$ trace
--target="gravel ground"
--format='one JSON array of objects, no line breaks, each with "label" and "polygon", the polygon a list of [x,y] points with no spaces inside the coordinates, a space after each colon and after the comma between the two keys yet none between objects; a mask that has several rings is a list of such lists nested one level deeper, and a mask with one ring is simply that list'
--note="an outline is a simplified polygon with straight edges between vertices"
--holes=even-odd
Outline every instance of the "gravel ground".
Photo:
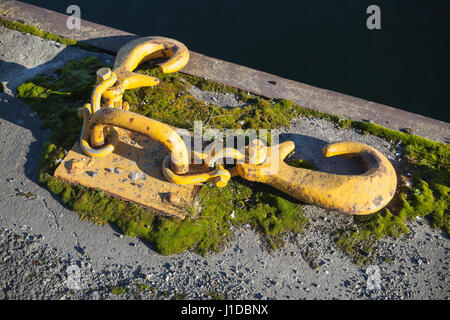
[{"label": "gravel ground", "polygon": [[204,91],[200,89],[195,86],[191,86],[190,92],[196,99],[202,100],[208,103],[217,105],[226,108],[244,107],[246,104],[239,100],[237,96],[231,93],[224,93],[208,91]]},{"label": "gravel ground", "polygon": [[[14,88],[23,81],[39,73],[51,71],[62,66],[68,59],[93,54],[76,48],[71,48],[15,31],[0,28],[0,81],[6,85],[6,92],[0,94],[0,175],[0,299],[209,299],[212,291],[236,299],[449,299],[449,241],[445,234],[430,227],[426,221],[416,220],[409,225],[410,234],[397,240],[387,239],[380,241],[376,250],[391,257],[391,263],[381,262],[372,266],[357,266],[334,245],[329,232],[340,226],[353,223],[353,217],[307,205],[303,208],[311,223],[306,231],[288,241],[286,248],[273,252],[268,252],[259,236],[247,226],[238,230],[223,252],[201,256],[190,252],[166,257],[159,254],[148,243],[124,236],[113,226],[98,226],[79,220],[76,214],[64,207],[59,200],[37,183],[36,173],[42,145],[48,138],[49,132],[40,129],[40,121],[27,105],[14,97]],[[362,135],[352,130],[337,130],[332,123],[316,119],[300,118],[282,131],[280,141],[293,140],[296,145],[295,157],[313,160],[323,172],[356,173],[361,170],[357,163],[348,159],[325,159],[319,151],[326,142],[344,140],[360,141],[373,146],[382,152],[396,165],[399,161],[388,142],[375,137]],[[239,107],[235,97],[214,93],[214,103],[225,106]],[[312,258],[320,267],[315,271],[309,266]],[[212,96],[205,93],[202,99],[211,102]],[[112,61],[112,57],[99,53],[102,59]],[[380,276],[374,283],[374,273]],[[28,197],[22,195],[31,192]]]}]

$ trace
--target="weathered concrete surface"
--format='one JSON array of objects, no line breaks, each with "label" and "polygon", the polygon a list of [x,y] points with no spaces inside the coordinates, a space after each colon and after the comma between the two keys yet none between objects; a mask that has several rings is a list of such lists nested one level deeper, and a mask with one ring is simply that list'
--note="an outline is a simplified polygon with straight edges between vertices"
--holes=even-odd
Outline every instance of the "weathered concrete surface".
[{"label": "weathered concrete surface", "polygon": [[[282,98],[289,99],[302,106],[328,113],[355,120],[370,120],[377,124],[392,129],[412,128],[416,134],[438,141],[448,143],[450,136],[450,124],[437,120],[362,99],[315,87],[221,60],[212,58],[195,52],[191,52],[191,59],[183,71],[189,74],[216,81],[256,94],[272,98]],[[59,13],[27,4],[17,1],[8,1],[0,4],[0,18],[23,22],[62,36],[82,41],[115,54],[122,45],[136,37],[134,34],[96,24],[82,19],[80,30],[71,30],[66,27],[67,16]],[[152,35],[150,29],[148,35]]]},{"label": "weathered concrete surface", "polygon": [[[122,235],[112,226],[99,226],[79,220],[77,215],[63,206],[59,200],[37,183],[37,168],[42,145],[48,138],[49,132],[40,129],[40,122],[28,106],[12,95],[18,78],[22,80],[41,72],[51,72],[62,65],[70,57],[75,58],[93,54],[74,48],[69,48],[25,34],[1,28],[0,33],[0,81],[7,84],[9,94],[0,92],[0,223],[0,227],[9,229],[0,233],[0,299],[80,299],[163,298],[178,293],[188,298],[208,298],[207,292],[213,290],[226,294],[235,299],[359,299],[363,298],[382,299],[450,299],[449,272],[449,240],[442,232],[431,229],[425,221],[417,220],[410,224],[411,235],[398,240],[382,240],[376,249],[390,257],[391,263],[379,262],[381,288],[372,292],[367,288],[367,267],[359,267],[337,249],[329,231],[354,222],[351,216],[330,212],[311,206],[305,206],[305,213],[311,221],[309,228],[290,243],[285,249],[269,253],[258,235],[248,228],[238,229],[234,240],[227,245],[223,252],[202,257],[189,252],[173,256],[165,257],[155,252],[149,244]],[[350,168],[346,159],[327,160],[321,156],[320,149],[325,142],[344,140],[360,141],[376,147],[396,165],[396,158],[388,142],[375,137],[361,135],[352,130],[339,130],[327,121],[301,118],[293,122],[290,128],[283,129],[282,139],[292,139],[296,145],[296,157],[314,160],[322,171]],[[80,289],[70,290],[67,284],[67,267],[77,265],[81,270]],[[318,270],[312,270],[301,254],[310,244],[314,244],[313,254],[321,266]],[[129,290],[119,297],[110,293],[110,287],[121,284]],[[156,289],[142,292],[136,288],[136,283],[148,285]],[[99,55],[103,60],[113,59],[106,55]],[[31,191],[30,198],[21,196]],[[225,97],[222,102],[226,105],[229,97]]]}]

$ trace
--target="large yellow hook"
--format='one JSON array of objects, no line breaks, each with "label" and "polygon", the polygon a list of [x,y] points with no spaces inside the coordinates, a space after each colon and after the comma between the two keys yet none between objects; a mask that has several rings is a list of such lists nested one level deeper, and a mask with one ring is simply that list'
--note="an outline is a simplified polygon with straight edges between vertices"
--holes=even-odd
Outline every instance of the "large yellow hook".
[{"label": "large yellow hook", "polygon": [[325,208],[361,215],[376,212],[388,204],[394,195],[396,189],[397,181],[395,170],[385,156],[375,149],[365,144],[354,142],[337,142],[326,145],[323,149],[323,154],[327,157],[338,155],[359,155],[368,171],[361,175],[342,175],[291,167],[283,161],[286,156],[294,150],[295,146],[291,140],[272,147],[267,147],[266,161],[259,165],[244,163],[237,164],[237,171],[240,176],[248,180],[268,184],[299,200]]}]

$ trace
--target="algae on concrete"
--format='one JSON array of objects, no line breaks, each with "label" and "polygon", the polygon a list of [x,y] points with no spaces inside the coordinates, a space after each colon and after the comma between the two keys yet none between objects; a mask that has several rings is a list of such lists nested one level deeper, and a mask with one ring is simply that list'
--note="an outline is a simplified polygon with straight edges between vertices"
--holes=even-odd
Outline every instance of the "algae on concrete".
[{"label": "algae on concrete", "polygon": [[0,18],[0,26],[13,30],[26,33],[48,40],[53,41],[69,46],[74,46],[89,51],[99,52],[99,50],[89,45],[85,44],[73,39],[65,38],[49,32],[47,32],[35,27],[15,21],[8,20]]}]

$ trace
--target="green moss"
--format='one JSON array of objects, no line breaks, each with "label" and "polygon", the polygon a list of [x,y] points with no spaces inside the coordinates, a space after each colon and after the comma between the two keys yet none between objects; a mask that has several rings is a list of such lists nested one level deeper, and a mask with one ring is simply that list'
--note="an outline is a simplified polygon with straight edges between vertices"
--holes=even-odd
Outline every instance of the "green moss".
[{"label": "green moss", "polygon": [[125,294],[126,288],[122,286],[114,286],[116,287],[111,287],[110,292],[115,295],[122,295],[124,292]]},{"label": "green moss", "polygon": [[[51,176],[60,161],[79,136],[81,124],[76,115],[76,110],[90,95],[95,79],[95,71],[103,65],[95,58],[91,57],[69,63],[53,75],[37,76],[18,87],[18,95],[36,111],[43,120],[43,126],[52,129],[50,141],[44,145],[40,166],[39,178],[53,193],[60,195],[65,205],[75,210],[82,219],[101,224],[114,223],[127,235],[142,238],[152,243],[158,251],[165,255],[183,252],[186,248],[202,254],[212,251],[219,251],[235,229],[248,224],[263,235],[269,249],[282,247],[289,234],[301,232],[307,220],[298,202],[267,186],[234,179],[224,188],[218,188],[207,185],[201,189],[193,205],[187,209],[188,217],[183,221],[161,217],[130,203],[108,197],[98,191],[70,185]],[[286,126],[297,116],[321,118],[332,122],[341,128],[352,128],[366,134],[371,134],[398,144],[404,160],[404,169],[411,173],[411,186],[400,184],[397,194],[386,210],[366,217],[356,217],[354,227],[334,232],[337,245],[361,263],[369,261],[373,257],[376,241],[386,236],[397,237],[408,232],[407,220],[420,216],[427,216],[434,226],[449,231],[448,188],[449,183],[448,161],[449,147],[420,137],[391,130],[369,123],[348,120],[295,105],[290,100],[275,100],[254,96],[236,89],[184,74],[163,74],[157,69],[144,64],[137,72],[157,76],[161,81],[159,86],[128,90],[123,98],[130,103],[131,110],[174,126],[191,129],[195,120],[203,121],[205,128],[209,126],[220,129],[271,129]],[[233,93],[249,104],[240,108],[227,109],[198,100],[189,93],[190,86],[197,86],[204,90]],[[292,166],[317,169],[313,163],[305,160],[287,161]],[[310,250],[304,255],[314,258]],[[316,259],[309,259],[314,266]]]},{"label": "green moss", "polygon": [[225,300],[226,297],[225,296],[223,293],[213,290],[210,291],[205,294],[210,297],[211,297],[212,300]]},{"label": "green moss", "polygon": [[314,249],[315,246],[314,243],[309,243],[308,246],[301,251],[301,254],[303,258],[309,265],[313,270],[317,270],[320,266],[318,261],[318,257],[316,252]]},{"label": "green moss", "polygon": [[26,33],[48,40],[57,42],[67,46],[73,46],[78,47],[85,50],[90,51],[98,52],[98,50],[89,45],[80,42],[76,40],[62,37],[52,33],[41,30],[33,26],[27,25],[19,22],[2,19],[0,19],[0,26],[13,30]]},{"label": "green moss", "polygon": [[230,86],[226,86],[221,84],[217,82],[206,79],[200,78],[186,74],[181,74],[181,76],[193,85],[204,91],[220,92],[225,93],[230,93],[234,94],[239,95],[243,92],[242,91],[236,88]]},{"label": "green moss", "polygon": [[412,220],[418,217],[426,217],[435,228],[441,228],[450,234],[449,187],[450,178],[448,164],[450,149],[448,145],[429,140],[421,137],[384,128],[375,124],[353,121],[351,126],[367,134],[371,134],[399,144],[400,155],[406,159],[403,164],[403,173],[411,176],[409,186],[400,182],[396,194],[388,207],[391,211],[385,210],[367,217],[357,217],[355,227],[336,232],[336,242],[338,246],[350,255],[359,263],[370,263],[375,256],[372,252],[377,240],[385,236],[398,237],[409,232],[406,224],[408,220]]},{"label": "green moss", "polygon": [[154,287],[153,289],[151,286],[141,283],[137,283],[133,285],[135,286],[135,287],[138,291],[142,292],[149,291],[154,291]]},{"label": "green moss", "polygon": [[[449,145],[437,142],[415,135],[407,134],[402,132],[389,129],[383,127],[372,123],[353,121],[351,127],[362,131],[366,134],[370,134],[384,139],[388,141],[394,141],[401,144],[404,152],[410,162],[417,165],[433,169],[442,169],[448,166],[450,151]],[[448,169],[445,177],[448,180]]]},{"label": "green moss", "polygon": [[449,188],[443,185],[435,184],[433,188],[430,188],[429,184],[422,180],[419,180],[416,187],[407,191],[398,193],[397,197],[400,203],[398,211],[393,215],[387,208],[380,213],[368,216],[356,217],[356,224],[350,228],[344,230],[340,230],[335,233],[336,244],[347,253],[354,258],[357,263],[370,263],[374,257],[372,252],[377,240],[387,236],[396,238],[409,232],[406,222],[417,217],[428,216],[434,228],[442,228],[450,235],[449,194],[448,196]]}]

